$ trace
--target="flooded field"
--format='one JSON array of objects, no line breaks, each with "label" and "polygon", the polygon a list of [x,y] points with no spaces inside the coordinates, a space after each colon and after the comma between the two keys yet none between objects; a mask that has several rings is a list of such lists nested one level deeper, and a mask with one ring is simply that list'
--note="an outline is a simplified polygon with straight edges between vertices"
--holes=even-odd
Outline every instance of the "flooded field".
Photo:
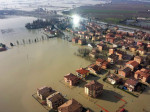
[{"label": "flooded field", "polygon": [[[44,112],[43,108],[32,98],[32,94],[35,93],[37,88],[44,85],[50,86],[54,87],[55,90],[60,89],[62,88],[58,80],[62,80],[64,75],[65,75],[70,72],[75,72],[76,69],[87,66],[90,63],[86,61],[85,60],[75,56],[72,54],[77,50],[77,46],[73,46],[69,43],[60,39],[51,39],[48,41],[46,41],[28,45],[25,46],[21,46],[10,49],[8,51],[0,53],[0,69],[1,67],[0,76],[0,91],[2,92],[0,95],[1,102],[0,103],[0,110],[5,110],[2,112],[11,112],[9,111],[16,112]],[[61,89],[63,90],[61,91],[67,91],[65,90]]]},{"label": "flooded field", "polygon": [[[54,38],[56,39],[51,39],[32,44],[16,46],[13,48],[8,49],[6,52],[0,52],[0,69],[1,67],[0,76],[0,92],[1,90],[0,99],[1,99],[0,104],[0,110],[3,112],[42,112],[47,111],[39,105],[32,97],[32,94],[35,93],[37,88],[44,85],[55,87],[54,89],[62,88],[61,87],[59,81],[59,80],[63,79],[63,76],[70,72],[75,72],[76,69],[87,66],[90,63],[83,59],[75,56],[74,55],[73,53],[77,50],[78,46],[75,46],[68,42],[64,40]],[[1,34],[0,38],[1,42],[8,43],[12,41],[21,40],[24,36],[25,40],[27,38],[34,38],[40,36],[40,34],[35,31],[35,33],[33,32],[29,32],[24,29],[24,23],[29,19],[25,19],[22,23],[18,23],[18,27],[16,28],[15,24],[16,23],[18,22],[24,18],[20,18],[19,21],[16,19],[16,22],[12,22],[12,27],[11,24],[9,27],[9,22],[12,21],[12,17],[10,21],[9,19],[7,23],[8,27],[9,28],[13,28],[14,29],[16,33],[13,32],[5,34]],[[6,24],[4,23],[6,22],[1,22],[1,28],[3,24],[3,23]],[[3,29],[7,29],[4,26]]]},{"label": "flooded field", "polygon": [[12,0],[0,0],[0,10],[3,9],[15,9],[20,10],[31,11],[36,9],[40,7],[45,8],[47,8],[49,10],[60,10],[69,9],[73,7],[73,6],[80,7],[78,6],[88,5],[103,4],[107,3],[108,2],[110,1],[101,0],[103,1],[99,1],[87,0],[83,1],[79,0],[74,1],[70,0],[14,0],[16,1]]},{"label": "flooded field", "polygon": [[[75,74],[75,70],[81,67],[85,67],[91,63],[82,58],[75,56],[74,53],[80,46],[71,43],[61,39],[54,38],[52,39],[46,40],[35,43],[23,45],[16,46],[11,49],[10,45],[8,50],[4,52],[0,52],[0,93],[1,91],[0,98],[0,112],[47,112],[32,96],[36,91],[36,89],[44,85],[49,86],[65,95],[68,99],[73,98],[77,100],[86,107],[91,108],[94,112],[98,112],[103,109],[99,108],[102,107],[110,112],[114,112],[121,106],[125,103],[118,99],[119,97],[127,101],[127,104],[125,104],[125,108],[131,112],[143,112],[143,108],[148,112],[150,109],[150,102],[149,104],[150,98],[150,92],[149,87],[138,99],[117,89],[115,89],[111,86],[103,82],[102,82],[103,76],[97,77],[92,77],[88,79],[88,81],[94,79],[100,82],[104,84],[104,90],[103,94],[100,98],[96,99],[89,98],[84,95],[84,87],[83,89],[85,83],[83,83],[77,87],[71,89],[64,84],[63,80],[63,76],[71,72]],[[24,24],[31,21],[36,18],[20,17],[14,18],[10,18],[6,20],[0,21],[0,29],[4,29],[13,28],[13,31],[5,34],[0,33],[0,42],[6,43],[6,46],[10,42],[14,42],[17,40],[28,39],[32,39],[37,37],[41,37],[42,34],[40,30],[29,31],[24,28]]]},{"label": "flooded field", "polygon": [[16,43],[17,40],[20,41],[21,44],[23,39],[27,41],[29,39],[33,39],[41,37],[41,32],[38,30],[28,30],[25,28],[25,24],[29,22],[33,22],[32,21],[37,19],[33,17],[26,17],[18,16],[20,17],[16,16],[11,16],[5,19],[0,19],[0,42],[4,43],[5,44],[9,44],[10,42],[15,43]]}]

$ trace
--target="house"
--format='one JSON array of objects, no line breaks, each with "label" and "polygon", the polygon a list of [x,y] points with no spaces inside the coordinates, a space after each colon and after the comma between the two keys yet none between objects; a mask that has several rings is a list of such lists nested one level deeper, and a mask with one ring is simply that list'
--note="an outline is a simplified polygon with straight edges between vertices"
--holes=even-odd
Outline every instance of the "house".
[{"label": "house", "polygon": [[93,36],[92,39],[92,41],[97,41],[99,39],[95,36]]},{"label": "house", "polygon": [[110,48],[109,51],[109,55],[114,54],[116,50],[115,48]]},{"label": "house", "polygon": [[97,44],[97,47],[99,51],[105,50],[107,46],[103,44]]},{"label": "house", "polygon": [[90,36],[94,36],[94,33],[92,32],[89,33]]},{"label": "house", "polygon": [[96,31],[95,35],[100,36],[101,34],[101,32],[99,31],[100,32]]},{"label": "house", "polygon": [[107,69],[109,65],[109,64],[106,60],[98,58],[96,61],[96,63],[99,67],[100,65],[102,69]]},{"label": "house", "polygon": [[[106,38],[114,38],[114,34],[112,33],[107,33],[106,36]],[[108,29],[107,32],[110,32]]]},{"label": "house", "polygon": [[115,40],[115,38],[113,37],[108,37],[107,39],[106,37],[106,42],[112,43],[113,44]]},{"label": "house", "polygon": [[119,56],[115,54],[111,54],[108,58],[108,62],[112,64],[116,63],[118,61],[119,57]]},{"label": "house", "polygon": [[131,52],[135,52],[137,48],[138,47],[132,46],[129,47],[129,48]]},{"label": "house", "polygon": [[87,35],[84,35],[85,39],[87,40],[91,40],[91,36]]},{"label": "house", "polygon": [[100,83],[94,80],[90,82],[85,85],[85,94],[91,97],[97,98],[96,97],[102,94],[103,90],[103,85]]},{"label": "house", "polygon": [[121,80],[122,79],[117,76],[113,74],[109,74],[107,77],[107,81],[112,84],[115,85],[113,84],[118,84]]},{"label": "house", "polygon": [[120,61],[121,60],[124,59],[125,55],[125,52],[118,50],[116,51],[116,55],[120,56],[118,57]]},{"label": "house", "polygon": [[123,36],[121,34],[117,34],[116,33],[115,38],[120,38],[120,40]]},{"label": "house", "polygon": [[74,99],[72,99],[68,101],[62,105],[58,107],[58,112],[82,112],[83,108],[81,104]]},{"label": "house", "polygon": [[78,37],[74,37],[73,39],[72,37],[72,42],[74,43],[78,43],[79,38]]},{"label": "house", "polygon": [[67,74],[65,77],[64,75],[64,80],[67,84],[68,82],[70,86],[75,86],[78,82],[79,84],[79,78],[73,74],[71,73]]},{"label": "house", "polygon": [[145,53],[144,49],[140,49],[140,47],[137,51],[140,55],[144,55]]},{"label": "house", "polygon": [[92,73],[97,74],[100,72],[101,68],[101,67],[95,64],[92,64],[88,66],[88,70]]},{"label": "house", "polygon": [[55,110],[57,110],[57,108],[63,104],[64,104],[65,100],[63,96],[58,92],[56,92],[50,95],[46,98],[47,106]]},{"label": "house", "polygon": [[125,50],[129,49],[129,46],[128,45],[124,45],[123,44],[122,49]]},{"label": "house", "polygon": [[118,75],[123,76],[121,77],[126,77],[131,75],[131,69],[128,67],[127,67],[123,69],[118,71]]},{"label": "house", "polygon": [[126,63],[126,67],[128,67],[133,71],[138,68],[139,64],[139,63],[133,60],[130,61]]},{"label": "house", "polygon": [[54,90],[51,89],[53,88],[44,86],[42,87],[37,89],[37,96],[42,100],[46,100],[46,98],[50,95],[54,93]]},{"label": "house", "polygon": [[86,68],[81,68],[77,70],[76,69],[77,77],[78,77],[82,79],[84,79],[88,76],[90,71],[85,69]]},{"label": "house", "polygon": [[150,81],[150,70],[146,69],[142,68],[144,69],[138,70],[136,71],[134,75],[134,78],[138,80],[142,80],[140,81],[145,82]]},{"label": "house", "polygon": [[143,44],[143,42],[142,41],[138,41],[137,44],[137,46],[142,46]]},{"label": "house", "polygon": [[78,42],[78,44],[83,45],[87,44],[86,43],[86,40],[84,39],[79,39]]},{"label": "house", "polygon": [[131,38],[132,37],[134,36],[134,32],[132,31],[133,32],[128,32],[128,34]]},{"label": "house", "polygon": [[129,91],[135,91],[136,87],[138,83],[138,81],[134,79],[127,79],[124,85]]},{"label": "house", "polygon": [[91,58],[96,58],[97,53],[95,52],[90,52],[89,55]]},{"label": "house", "polygon": [[135,56],[134,59],[134,61],[138,62],[140,65],[143,61],[143,58],[140,56]]}]

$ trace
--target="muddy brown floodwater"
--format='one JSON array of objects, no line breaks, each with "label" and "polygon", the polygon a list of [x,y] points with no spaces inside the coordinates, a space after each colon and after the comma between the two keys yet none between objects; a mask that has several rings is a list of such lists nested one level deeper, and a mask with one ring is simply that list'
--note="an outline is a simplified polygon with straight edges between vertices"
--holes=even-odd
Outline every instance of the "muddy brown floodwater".
[{"label": "muddy brown floodwater", "polygon": [[[78,48],[78,46],[73,45],[64,40],[55,38],[56,39],[51,39],[31,44],[23,45],[16,46],[11,49],[10,45],[8,50],[4,52],[0,52],[0,112],[47,112],[36,100],[32,98],[32,94],[35,93],[37,88],[45,85],[47,86],[51,86],[55,89],[61,88],[62,85],[58,82],[63,79],[63,76],[70,72],[75,72],[76,69],[87,66],[89,62],[81,58],[75,56],[74,53]],[[8,45],[9,45],[9,42],[16,42],[17,39],[22,43],[22,38],[26,40],[30,38],[32,41],[32,39],[41,37],[41,32],[37,31],[29,31],[24,28],[24,24],[27,22],[31,22],[36,18],[26,17],[14,17],[10,18],[0,21],[1,26],[0,29],[4,29],[13,28],[14,32],[12,32],[5,34],[0,34],[0,41]],[[62,91],[66,91],[63,88]]]},{"label": "muddy brown floodwater", "polygon": [[[46,86],[50,86],[57,90],[57,89],[61,89],[62,85],[59,81],[63,79],[63,76],[70,72],[76,73],[75,72],[75,70],[81,67],[85,67],[90,63],[85,60],[81,58],[77,57],[73,54],[77,49],[78,47],[71,44],[66,41],[59,39],[50,39],[50,40],[23,46],[15,47],[5,52],[1,52],[0,55],[0,69],[1,67],[0,76],[0,93],[1,91],[0,98],[0,109],[4,112],[45,112],[45,109],[41,106],[32,98],[32,94],[35,93],[37,88],[46,85]],[[63,87],[62,91],[66,91]]]}]

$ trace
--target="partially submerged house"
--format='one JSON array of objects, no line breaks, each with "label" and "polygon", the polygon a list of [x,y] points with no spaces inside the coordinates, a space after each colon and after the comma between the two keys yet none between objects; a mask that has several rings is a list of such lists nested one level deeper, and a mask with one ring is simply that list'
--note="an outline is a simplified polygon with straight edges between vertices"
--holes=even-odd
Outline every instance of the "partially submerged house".
[{"label": "partially submerged house", "polygon": [[88,70],[92,73],[97,74],[100,72],[101,68],[101,67],[95,64],[92,64],[88,66]]},{"label": "partially submerged house", "polygon": [[118,55],[119,60],[125,59],[124,58],[126,54],[125,53],[125,52],[118,50],[116,51],[116,55]]},{"label": "partially submerged house", "polygon": [[44,86],[42,87],[37,89],[37,96],[42,100],[46,100],[46,98],[50,95],[54,93],[54,90],[51,89],[53,88]]},{"label": "partially submerged house", "polygon": [[130,46],[129,48],[131,52],[135,52],[137,48],[136,46]]},{"label": "partially submerged house", "polygon": [[140,81],[145,82],[150,81],[150,70],[144,68],[140,70],[137,70],[134,75],[134,78],[138,80],[142,80]]},{"label": "partially submerged house", "polygon": [[137,51],[140,55],[144,55],[145,54],[145,50],[141,48],[137,49]]},{"label": "partially submerged house", "polygon": [[130,61],[126,63],[126,67],[128,67],[133,71],[138,68],[139,64],[139,63],[133,60]]},{"label": "partially submerged house", "polygon": [[113,37],[106,37],[106,42],[112,43],[113,44],[115,40],[115,38]]},{"label": "partially submerged house", "polygon": [[135,56],[134,59],[134,61],[138,62],[140,65],[143,61],[143,58],[140,56]]},{"label": "partially submerged house", "polygon": [[64,104],[65,100],[63,96],[58,92],[56,92],[52,94],[47,97],[46,100],[48,107],[53,108],[51,109],[57,110],[57,108],[63,104]]},{"label": "partially submerged house", "polygon": [[65,77],[64,75],[64,80],[67,84],[68,82],[70,86],[74,86],[78,84],[76,83],[79,83],[79,78],[73,74],[71,73],[67,74]]},{"label": "partially submerged house", "polygon": [[90,52],[89,55],[91,58],[96,58],[97,53],[95,52]]},{"label": "partially submerged house", "polygon": [[112,85],[120,83],[121,79],[121,77],[120,79],[117,75],[113,74],[109,74],[107,77],[107,81],[112,84],[114,84]]},{"label": "partially submerged house", "polygon": [[111,54],[108,58],[108,62],[112,64],[114,64],[118,61],[119,57],[119,56],[115,54]]},{"label": "partially submerged house", "polygon": [[127,79],[124,85],[129,91],[135,91],[136,87],[138,83],[138,81],[134,79]]},{"label": "partially submerged house", "polygon": [[109,51],[109,55],[114,54],[116,50],[115,48],[110,48]]},{"label": "partially submerged house", "polygon": [[79,77],[81,79],[85,79],[89,74],[90,71],[85,69],[86,68],[81,68],[77,70],[76,69],[77,77]]},{"label": "partially submerged house", "polygon": [[119,75],[123,77],[127,77],[131,75],[131,68],[127,67],[118,71],[118,75]]},{"label": "partially submerged house", "polygon": [[83,45],[87,44],[86,43],[86,39],[79,39],[78,42],[78,44]]},{"label": "partially submerged house", "polygon": [[97,47],[99,51],[105,50],[107,47],[106,45],[102,44],[97,44]]},{"label": "partially submerged house", "polygon": [[99,67],[100,65],[102,69],[107,69],[109,65],[109,64],[106,60],[98,58],[96,61],[96,63]]},{"label": "partially submerged house", "polygon": [[100,83],[94,80],[90,82],[85,85],[85,94],[87,95],[95,98],[102,94],[103,90],[103,85]]},{"label": "partially submerged house", "polygon": [[82,112],[83,108],[81,104],[74,99],[72,99],[68,101],[62,105],[58,107],[58,112]]}]

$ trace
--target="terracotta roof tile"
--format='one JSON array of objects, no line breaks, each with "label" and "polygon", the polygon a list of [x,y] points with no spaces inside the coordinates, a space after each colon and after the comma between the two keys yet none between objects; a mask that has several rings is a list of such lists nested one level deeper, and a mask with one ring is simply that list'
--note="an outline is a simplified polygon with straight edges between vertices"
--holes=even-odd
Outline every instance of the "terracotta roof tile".
[{"label": "terracotta roof tile", "polygon": [[81,74],[85,74],[89,73],[89,70],[87,70],[83,68],[80,69],[75,71]]}]

